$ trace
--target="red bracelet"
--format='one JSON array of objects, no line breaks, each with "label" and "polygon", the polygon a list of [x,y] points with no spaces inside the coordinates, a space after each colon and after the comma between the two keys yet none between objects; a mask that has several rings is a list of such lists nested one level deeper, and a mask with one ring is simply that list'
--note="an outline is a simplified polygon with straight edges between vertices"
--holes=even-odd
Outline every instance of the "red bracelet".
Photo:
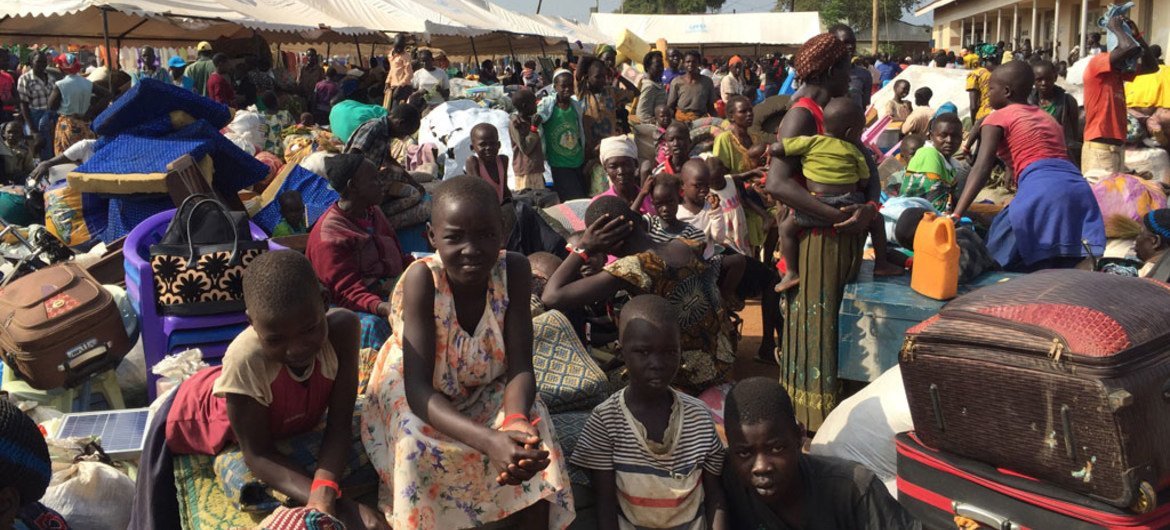
[{"label": "red bracelet", "polygon": [[538,132],[539,131],[538,127],[534,124],[530,126],[530,131],[534,133]]},{"label": "red bracelet", "polygon": [[875,210],[880,211],[881,209],[881,205],[874,201],[869,201],[865,204],[873,206]]},{"label": "red bracelet", "polygon": [[518,420],[522,420],[528,423],[529,419],[528,416],[524,414],[520,413],[514,413],[506,416],[502,424],[503,427],[506,427]]},{"label": "red bracelet", "polygon": [[333,489],[335,491],[337,500],[338,499],[342,498],[342,493],[339,485],[336,481],[321,479],[314,479],[311,485],[310,492],[311,493],[322,487]]},{"label": "red bracelet", "polygon": [[590,260],[590,256],[586,253],[584,249],[580,247],[575,247],[567,244],[565,248],[571,254],[577,255],[579,257],[584,261],[588,262]]},{"label": "red bracelet", "polygon": [[542,419],[541,417],[537,417],[533,419],[532,419],[530,423],[533,427],[537,426],[541,421]]}]

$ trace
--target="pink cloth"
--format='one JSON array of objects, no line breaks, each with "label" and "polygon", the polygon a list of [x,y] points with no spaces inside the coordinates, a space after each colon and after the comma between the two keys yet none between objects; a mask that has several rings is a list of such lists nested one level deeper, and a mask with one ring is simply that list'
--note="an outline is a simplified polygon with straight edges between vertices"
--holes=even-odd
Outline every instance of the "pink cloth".
[{"label": "pink cloth", "polygon": [[996,126],[1004,129],[1004,137],[996,154],[1012,167],[1017,178],[1034,162],[1045,159],[1054,159],[1069,160],[1062,127],[1052,116],[1039,107],[1021,104],[1012,104],[994,111],[984,119],[983,126]]},{"label": "pink cloth", "polygon": [[1131,175],[1118,173],[1104,178],[1098,182],[1090,185],[1100,207],[1103,220],[1115,215],[1120,215],[1139,222],[1149,211],[1166,208],[1167,204],[1167,197],[1161,190],[1160,184]]},{"label": "pink cloth", "polygon": [[[651,199],[648,194],[643,199],[639,213],[651,215],[657,215]],[[616,196],[620,197],[611,184],[609,189],[593,198],[595,201],[598,197],[607,196]]]}]

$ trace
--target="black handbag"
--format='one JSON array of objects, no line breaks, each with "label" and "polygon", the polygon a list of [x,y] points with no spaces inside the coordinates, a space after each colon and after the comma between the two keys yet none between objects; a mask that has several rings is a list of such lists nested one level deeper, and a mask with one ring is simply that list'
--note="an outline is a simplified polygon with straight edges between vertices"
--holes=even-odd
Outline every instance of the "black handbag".
[{"label": "black handbag", "polygon": [[256,256],[268,250],[268,242],[252,240],[248,219],[245,213],[229,211],[223,203],[206,195],[196,194],[185,199],[176,212],[160,242],[150,247],[153,276],[157,304],[162,314],[191,316],[243,311],[242,274]]}]

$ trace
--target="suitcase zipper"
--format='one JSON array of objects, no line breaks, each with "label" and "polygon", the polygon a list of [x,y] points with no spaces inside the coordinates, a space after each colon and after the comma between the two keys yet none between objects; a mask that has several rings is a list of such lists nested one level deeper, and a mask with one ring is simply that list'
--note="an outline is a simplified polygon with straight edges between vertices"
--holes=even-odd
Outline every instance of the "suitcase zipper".
[{"label": "suitcase zipper", "polygon": [[1079,355],[1070,352],[1066,340],[1060,334],[1039,326],[1014,322],[967,311],[954,310],[946,312],[945,318],[1016,330],[1051,342],[1046,350],[1015,348],[986,343],[951,341],[922,337],[921,333],[912,337],[908,335],[903,346],[903,356],[909,356],[908,361],[913,361],[918,343],[925,338],[927,343],[948,344],[970,346],[990,346],[1003,351],[1012,351],[1032,355],[1042,354],[1058,365],[1064,365],[1061,361],[1066,360],[1077,365],[1089,375],[1107,375],[1122,369],[1131,370],[1131,365],[1138,366],[1151,362],[1151,356],[1145,354],[1150,351],[1164,349],[1170,346],[1170,334],[1166,334],[1158,339],[1130,349],[1110,358]]}]

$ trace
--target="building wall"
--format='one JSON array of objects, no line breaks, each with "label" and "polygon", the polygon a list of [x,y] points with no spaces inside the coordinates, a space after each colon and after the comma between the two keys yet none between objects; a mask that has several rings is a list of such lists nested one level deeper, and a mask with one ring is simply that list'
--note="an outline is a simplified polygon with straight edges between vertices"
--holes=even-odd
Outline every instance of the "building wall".
[{"label": "building wall", "polygon": [[[1003,9],[1003,27],[1000,39],[1007,41],[1011,38],[1013,7],[1019,0],[990,0],[947,5],[934,11],[934,23],[932,34],[937,47],[957,51],[965,44],[959,40],[965,34],[969,42],[973,17],[978,34],[982,32],[983,13],[987,11],[987,30],[988,40],[996,40],[996,9]],[[1040,2],[1041,15],[1037,27],[1038,37],[1031,34],[1032,1],[1025,0],[1019,3],[1019,17],[1018,28],[1020,41],[1026,38],[1032,39],[1034,47],[1052,40],[1053,7],[1055,2],[1060,2],[1060,19],[1056,26],[1055,40],[1060,41],[1061,55],[1065,55],[1080,42],[1080,16],[1081,2],[1076,0],[1049,0]],[[1159,44],[1170,53],[1170,0],[1135,0],[1135,6],[1131,11],[1131,16],[1140,29],[1146,34],[1149,44]],[[1096,31],[1095,21],[1110,0],[1087,0],[1089,4],[1088,33]],[[967,29],[963,32],[961,23],[965,23]]]}]

